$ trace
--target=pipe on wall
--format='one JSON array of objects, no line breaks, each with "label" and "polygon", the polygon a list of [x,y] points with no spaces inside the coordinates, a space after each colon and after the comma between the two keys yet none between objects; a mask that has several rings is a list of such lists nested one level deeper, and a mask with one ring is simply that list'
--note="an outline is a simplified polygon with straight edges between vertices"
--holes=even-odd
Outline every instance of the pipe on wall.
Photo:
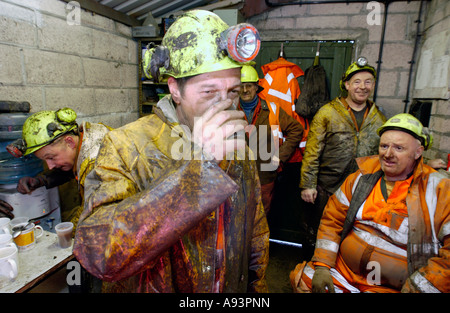
[{"label": "pipe on wall", "polygon": [[422,14],[424,1],[422,0],[421,1],[418,15],[418,19],[415,21],[417,24],[415,42],[414,46],[413,53],[410,63],[410,68],[409,72],[407,88],[404,108],[404,113],[408,113],[408,103],[410,102],[409,97],[410,99],[410,92],[412,77],[413,70],[420,39],[421,39],[422,35],[420,31],[421,18]]},{"label": "pipe on wall", "polygon": [[381,36],[379,50],[377,64],[377,78],[375,84],[375,88],[373,96],[373,100],[376,104],[377,90],[378,92],[378,85],[380,80],[380,76],[382,59],[383,50],[385,38],[385,33],[387,22],[388,12],[388,8],[391,1],[388,0],[383,2],[385,7],[383,19],[383,23]]}]

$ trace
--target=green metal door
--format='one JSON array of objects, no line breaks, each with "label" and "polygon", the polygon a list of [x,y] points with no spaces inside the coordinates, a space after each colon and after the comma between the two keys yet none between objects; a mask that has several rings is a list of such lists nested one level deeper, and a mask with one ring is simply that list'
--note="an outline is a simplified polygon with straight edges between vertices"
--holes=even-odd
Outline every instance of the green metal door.
[{"label": "green metal door", "polygon": [[[301,200],[299,187],[301,163],[292,163],[290,164],[285,164],[284,169],[279,176],[276,182],[274,198],[268,216],[268,220],[272,239],[305,244],[306,237],[312,237],[307,235],[310,231],[308,224],[310,217],[308,216],[313,208]],[[296,64],[304,71],[313,64],[317,48],[317,41],[312,41],[308,42],[304,41],[273,41],[269,42],[262,42],[261,50],[256,59],[256,68],[261,79],[263,77],[261,66],[276,60],[278,58],[282,42],[286,60]],[[349,41],[341,41],[339,42],[320,42],[320,63],[324,68],[326,72],[328,88],[331,100],[340,95],[339,82],[344,72],[351,62],[353,42]],[[304,80],[303,76],[298,78],[300,89],[302,88]]]},{"label": "green metal door", "polygon": [[[286,60],[298,65],[304,72],[308,67],[312,66],[316,53],[318,41],[266,41],[261,43],[261,49],[255,60],[258,73],[261,79],[263,76],[261,66],[276,60],[278,57],[282,42]],[[320,63],[324,68],[326,72],[329,91],[331,99],[339,96],[339,82],[346,69],[350,64],[352,55],[353,41],[336,41],[330,42],[320,42]],[[303,76],[298,79],[301,88],[303,84]]]}]

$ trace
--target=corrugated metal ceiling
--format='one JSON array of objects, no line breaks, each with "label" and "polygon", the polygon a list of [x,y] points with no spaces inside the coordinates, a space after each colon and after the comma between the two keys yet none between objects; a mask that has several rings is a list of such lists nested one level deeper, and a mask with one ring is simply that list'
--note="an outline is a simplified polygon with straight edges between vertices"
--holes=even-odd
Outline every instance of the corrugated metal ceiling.
[{"label": "corrugated metal ceiling", "polygon": [[168,17],[176,12],[212,5],[211,8],[218,8],[230,6],[243,1],[237,0],[227,0],[225,1],[211,0],[136,0],[94,0],[100,4],[108,7],[132,17],[142,22],[147,18],[149,11],[154,18],[161,18]]}]

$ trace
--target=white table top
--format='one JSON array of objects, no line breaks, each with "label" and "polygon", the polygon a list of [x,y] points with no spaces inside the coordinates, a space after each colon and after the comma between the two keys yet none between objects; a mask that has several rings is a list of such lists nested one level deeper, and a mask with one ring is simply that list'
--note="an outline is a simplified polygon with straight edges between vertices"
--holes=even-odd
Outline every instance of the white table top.
[{"label": "white table top", "polygon": [[37,239],[36,246],[28,251],[19,251],[19,264],[18,268],[19,274],[12,282],[5,279],[0,279],[0,293],[9,293],[26,291],[50,275],[63,265],[73,258],[72,250],[73,246],[73,239],[72,244],[69,248],[63,249],[59,247],[57,235],[55,233],[44,231],[43,235]]}]

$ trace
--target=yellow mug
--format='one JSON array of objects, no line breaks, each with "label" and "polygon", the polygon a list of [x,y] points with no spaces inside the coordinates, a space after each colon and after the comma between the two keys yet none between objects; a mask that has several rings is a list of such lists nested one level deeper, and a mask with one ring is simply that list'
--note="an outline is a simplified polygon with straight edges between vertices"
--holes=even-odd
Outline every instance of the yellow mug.
[{"label": "yellow mug", "polygon": [[[36,239],[41,237],[43,234],[43,228],[40,226],[33,223],[30,223],[21,233],[21,234],[14,238],[14,242],[15,242],[20,252],[21,251],[26,251],[31,249],[35,246],[36,242]],[[35,229],[39,230],[39,234],[35,234]],[[21,224],[20,224],[15,227],[20,226],[25,226]],[[14,233],[14,229],[13,227],[13,231]]]}]

